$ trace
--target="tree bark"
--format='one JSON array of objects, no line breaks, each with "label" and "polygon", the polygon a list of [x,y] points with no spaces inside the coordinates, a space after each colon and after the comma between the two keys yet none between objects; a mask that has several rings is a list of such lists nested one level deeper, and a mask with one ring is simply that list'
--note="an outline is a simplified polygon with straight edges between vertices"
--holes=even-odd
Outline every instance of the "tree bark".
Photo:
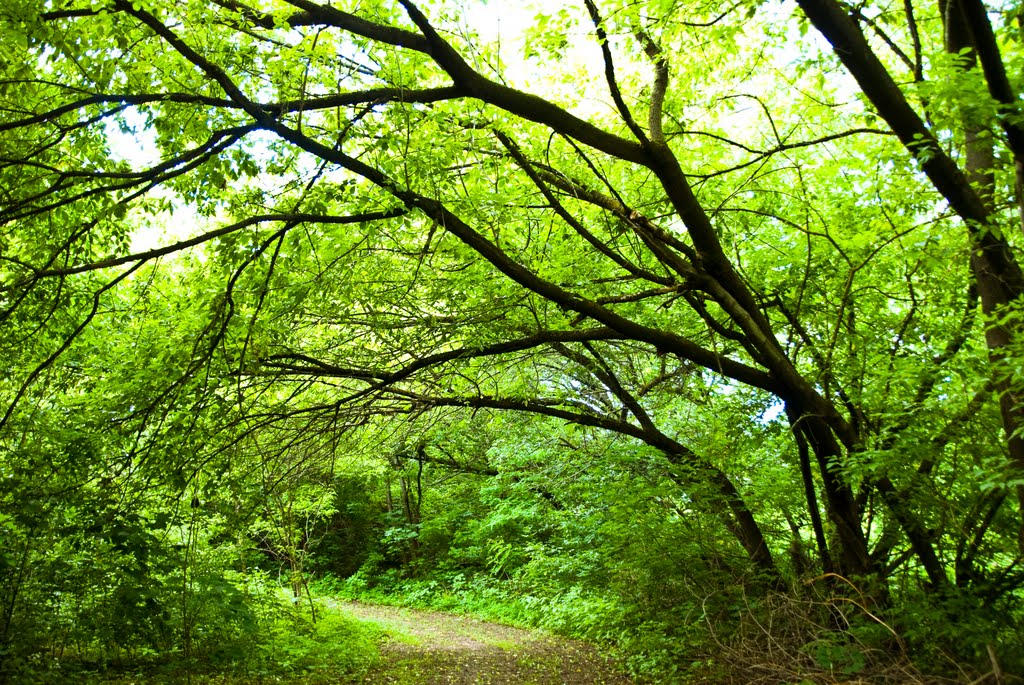
[{"label": "tree bark", "polygon": [[[832,46],[836,55],[856,80],[861,89],[907,149],[912,153],[931,182],[966,225],[972,244],[971,269],[976,281],[984,312],[989,315],[1024,295],[1024,275],[1011,247],[994,223],[990,207],[985,198],[971,183],[968,177],[945,152],[868,44],[856,21],[834,0],[798,0],[798,4],[811,22]],[[1017,473],[1024,473],[1024,440],[1017,435],[1024,425],[1024,409],[1021,397],[1015,395],[997,368],[1013,335],[1004,326],[990,324],[986,330],[986,340],[993,363],[993,377],[1000,392],[1000,411],[1011,465]],[[974,45],[970,38],[959,34],[967,25],[959,3],[965,0],[942,0],[945,21],[955,34],[950,37],[963,47]],[[1016,493],[1024,516],[1024,486],[1019,486]],[[1024,549],[1024,524],[1021,525],[1020,544]],[[976,25],[972,34],[977,35],[981,32]],[[1019,205],[1024,198],[1016,198]]]},{"label": "tree bark", "polygon": [[[1008,105],[1011,96],[1000,56],[993,40],[984,42],[985,35],[992,32],[986,16],[968,18],[964,6],[975,7],[969,0],[939,0],[945,31],[945,47],[948,52],[966,56],[965,70],[977,69],[979,47],[986,46],[985,75],[993,95]],[[988,133],[974,122],[964,120],[963,124],[965,133],[965,170],[968,179],[991,213],[995,197],[994,142]],[[1013,273],[1003,273],[997,268],[1001,260],[992,258],[991,249],[974,249],[971,256],[971,265],[985,314],[991,316],[1001,307],[1022,296],[1021,284],[1012,278]],[[994,378],[1003,427],[1006,434],[1010,463],[1024,475],[1024,438],[1020,434],[1024,424],[1024,398],[1017,393],[1007,379]],[[991,360],[999,375],[998,365],[1004,358],[1013,336],[1006,326],[990,321],[985,332]],[[1017,126],[1008,124],[1006,133],[1019,170],[1024,152],[1024,137]],[[1024,484],[1016,488],[1021,511],[1024,518]],[[1019,546],[1024,550],[1024,519],[1019,530]],[[1017,197],[1018,206],[1024,208],[1024,198]],[[974,227],[973,232],[985,231],[985,227]],[[1007,260],[1014,261],[1014,255],[1010,252]],[[979,46],[978,38],[983,38],[983,46]]]}]

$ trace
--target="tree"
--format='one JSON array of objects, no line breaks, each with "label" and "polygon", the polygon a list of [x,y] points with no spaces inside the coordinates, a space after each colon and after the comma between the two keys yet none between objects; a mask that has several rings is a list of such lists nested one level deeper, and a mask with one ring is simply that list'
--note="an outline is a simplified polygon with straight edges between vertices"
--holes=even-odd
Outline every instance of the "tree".
[{"label": "tree", "polygon": [[[10,445],[31,428],[26,408],[45,394],[46,374],[99,316],[111,294],[172,254],[199,249],[197,291],[220,284],[179,379],[218,372],[253,430],[277,422],[299,431],[349,430],[375,417],[420,416],[442,407],[527,412],[621,435],[659,450],[680,489],[700,509],[715,516],[770,584],[788,582],[777,553],[804,530],[816,541],[818,572],[872,578],[879,593],[899,569],[920,570],[931,589],[1014,586],[1020,549],[1009,542],[1024,510],[1022,411],[1015,368],[1022,280],[1013,230],[1020,205],[1017,93],[1005,67],[1019,59],[1018,37],[979,3],[845,5],[835,0],[801,0],[799,11],[747,2],[733,4],[584,2],[541,13],[513,50],[479,37],[460,12],[483,12],[481,5],[442,3],[173,3],[116,1],[107,5],[18,2],[4,9],[3,225],[4,354],[17,361],[0,424]],[[767,434],[784,416],[792,438],[776,455],[802,489],[802,517],[785,532],[770,532],[753,505],[766,470],[699,429],[718,409],[750,435]],[[132,248],[146,225],[175,223],[188,207],[196,213],[194,230],[178,228],[166,247]],[[142,163],[119,149],[132,137],[157,153]],[[978,462],[972,476],[958,459],[963,453]]]}]

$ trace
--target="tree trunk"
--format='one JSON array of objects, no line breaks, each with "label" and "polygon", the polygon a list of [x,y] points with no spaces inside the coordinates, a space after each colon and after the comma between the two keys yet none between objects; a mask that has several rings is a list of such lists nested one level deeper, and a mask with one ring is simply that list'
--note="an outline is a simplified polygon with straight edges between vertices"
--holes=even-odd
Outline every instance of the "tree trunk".
[{"label": "tree trunk", "polygon": [[[1015,275],[1000,266],[1008,263],[1017,266],[1014,256],[1003,240],[993,241],[983,239],[993,229],[969,225],[975,247],[971,255],[971,266],[985,314],[990,317],[1001,307],[1021,297],[1019,266]],[[993,207],[995,188],[993,140],[989,132],[965,118],[964,122],[966,155],[965,170],[968,179],[991,213]],[[1024,438],[1020,434],[1024,424],[1024,398],[1015,392],[1007,379],[996,377],[995,384],[1010,462],[1019,472],[1024,473]],[[969,29],[960,0],[939,0],[945,31],[945,47],[948,52],[964,56],[966,70],[977,70],[977,44]],[[997,377],[1002,375],[998,367],[1012,339],[1011,332],[1004,326],[990,321],[986,328],[986,341]],[[1024,517],[1024,485],[1017,485],[1017,494],[1021,512]],[[1019,534],[1019,546],[1024,550],[1024,519]],[[1017,197],[1018,206],[1024,211],[1024,198]],[[1017,169],[1023,160],[1017,159]]]}]

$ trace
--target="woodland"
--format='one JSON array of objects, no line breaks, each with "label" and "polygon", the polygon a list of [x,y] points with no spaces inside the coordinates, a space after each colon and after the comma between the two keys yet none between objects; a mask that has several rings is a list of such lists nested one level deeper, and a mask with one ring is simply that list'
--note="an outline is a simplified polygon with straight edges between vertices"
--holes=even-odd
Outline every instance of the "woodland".
[{"label": "woodland", "polygon": [[1024,677],[1024,101],[1024,5],[963,0],[7,0],[0,8],[0,617],[0,682],[356,682],[377,657],[374,631],[331,606],[341,598],[460,611],[588,640],[614,656],[641,683],[1011,683]]}]

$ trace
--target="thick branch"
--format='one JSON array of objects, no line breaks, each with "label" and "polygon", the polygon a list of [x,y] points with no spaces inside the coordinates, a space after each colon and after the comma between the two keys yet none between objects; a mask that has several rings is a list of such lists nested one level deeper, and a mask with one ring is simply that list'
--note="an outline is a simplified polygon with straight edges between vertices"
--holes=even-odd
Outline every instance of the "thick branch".
[{"label": "thick branch", "polygon": [[[421,370],[458,360],[496,356],[535,348],[554,343],[621,339],[621,335],[610,329],[599,328],[564,331],[543,331],[531,336],[497,343],[480,347],[463,347],[422,357],[394,372],[371,371],[341,367],[302,354],[286,353],[271,355],[264,359],[264,364],[291,373],[314,376],[371,379],[380,381],[366,390],[356,394],[360,396],[385,388],[409,377]],[[295,366],[289,361],[302,361],[306,366]]]},{"label": "thick branch", "polygon": [[548,126],[585,144],[624,160],[644,165],[651,164],[641,145],[609,133],[571,114],[542,98],[498,84],[487,79],[474,70],[449,43],[443,40],[418,8],[408,0],[400,0],[412,20],[424,34],[429,45],[429,54],[463,92],[525,119]]}]

